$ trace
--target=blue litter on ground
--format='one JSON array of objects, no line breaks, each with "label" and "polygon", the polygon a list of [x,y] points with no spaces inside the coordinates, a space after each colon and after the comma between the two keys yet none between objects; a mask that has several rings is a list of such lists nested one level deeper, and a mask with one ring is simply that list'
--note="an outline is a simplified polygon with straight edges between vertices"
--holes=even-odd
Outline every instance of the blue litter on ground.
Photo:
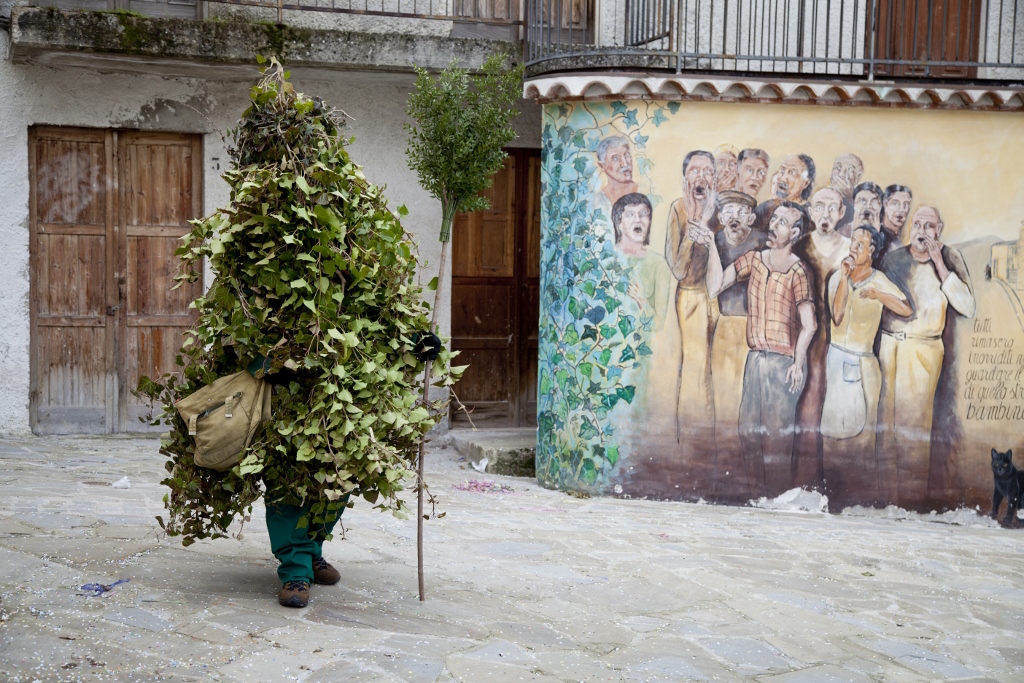
[{"label": "blue litter on ground", "polygon": [[100,596],[107,592],[111,591],[115,587],[121,584],[129,582],[131,580],[127,578],[113,582],[115,583],[107,585],[96,583],[91,583],[81,586],[81,590],[89,592],[80,594],[90,597]]}]

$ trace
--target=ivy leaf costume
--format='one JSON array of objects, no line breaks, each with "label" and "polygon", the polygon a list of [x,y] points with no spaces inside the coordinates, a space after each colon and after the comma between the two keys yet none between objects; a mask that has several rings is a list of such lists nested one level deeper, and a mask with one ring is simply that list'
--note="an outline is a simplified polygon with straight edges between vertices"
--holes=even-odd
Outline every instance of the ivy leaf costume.
[{"label": "ivy leaf costume", "polygon": [[[172,426],[160,449],[167,456],[168,520],[158,519],[169,535],[182,537],[186,547],[197,539],[224,537],[234,518],[247,519],[253,503],[262,493],[268,508],[286,506],[302,510],[297,527],[322,530],[314,540],[320,543],[350,499],[359,496],[400,516],[407,506],[397,495],[410,477],[419,439],[434,425],[444,401],[426,405],[419,398],[424,367],[423,339],[429,336],[428,308],[416,283],[416,248],[376,186],[370,184],[347,153],[339,119],[320,100],[297,93],[274,60],[251,92],[252,102],[232,134],[231,167],[223,176],[232,188],[230,206],[196,222],[177,253],[183,261],[179,280],[195,281],[206,258],[216,276],[207,293],[193,303],[200,317],[187,334],[178,359],[184,373],[140,381],[139,393],[166,405],[162,418]],[[223,376],[248,368],[273,383],[272,421],[248,448],[241,463],[223,474],[194,466],[192,441],[172,403]],[[432,361],[437,386],[449,386],[457,378],[449,369],[450,353],[441,347]]]}]

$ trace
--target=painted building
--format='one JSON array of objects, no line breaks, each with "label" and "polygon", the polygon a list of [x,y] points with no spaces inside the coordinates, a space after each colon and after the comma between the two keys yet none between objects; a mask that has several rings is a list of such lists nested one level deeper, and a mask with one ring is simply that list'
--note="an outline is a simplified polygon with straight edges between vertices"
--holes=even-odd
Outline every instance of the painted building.
[{"label": "painted building", "polygon": [[1020,288],[1020,282],[1018,266],[1019,256],[1019,242],[1015,240],[993,244],[991,252],[991,277],[1005,282],[1015,289]]},{"label": "painted building", "polygon": [[526,95],[543,104],[539,360],[538,477],[545,485],[600,494],[738,503],[801,486],[827,492],[833,510],[855,504],[927,509],[968,505],[988,509],[992,491],[991,450],[1024,452],[1024,315],[1017,290],[1018,250],[993,246],[1017,238],[1024,212],[1018,161],[1024,149],[1024,9],[970,4],[784,2],[776,9],[721,0],[665,4],[652,1],[584,6],[553,33],[528,24]]},{"label": "painted building", "polygon": [[[438,70],[452,62],[472,69],[497,50],[521,54],[522,17],[517,3],[499,2],[460,5],[356,4],[297,2],[280,12],[277,3],[242,2],[43,0],[0,4],[0,178],[6,190],[0,210],[0,377],[0,433],[107,433],[139,430],[142,408],[130,394],[139,376],[171,370],[183,329],[192,322],[186,303],[197,291],[169,291],[175,244],[188,222],[226,204],[229,187],[219,178],[228,165],[226,132],[248,104],[248,89],[258,76],[256,55],[281,55],[297,88],[345,112],[352,153],[372,182],[385,185],[392,206],[407,205],[411,212],[405,223],[419,243],[424,283],[437,273],[440,208],[419,186],[405,162],[405,102],[413,83],[412,63]],[[461,232],[456,237],[455,273],[524,281],[523,266],[494,259],[495,247],[469,244]],[[477,318],[500,331],[510,325],[470,298],[453,308],[447,295],[441,309],[441,331],[472,339],[484,337]],[[514,155],[525,169],[539,153],[539,107],[524,100]],[[484,217],[515,239],[525,239],[524,213],[495,211]],[[505,191],[519,177],[504,171]],[[512,405],[505,394],[483,398]]]}]

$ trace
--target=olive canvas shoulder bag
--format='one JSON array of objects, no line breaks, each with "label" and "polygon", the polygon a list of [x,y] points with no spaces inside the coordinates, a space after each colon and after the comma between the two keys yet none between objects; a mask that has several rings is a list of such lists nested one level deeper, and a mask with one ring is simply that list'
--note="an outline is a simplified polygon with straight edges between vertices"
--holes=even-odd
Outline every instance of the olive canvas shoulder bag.
[{"label": "olive canvas shoulder bag", "polygon": [[219,379],[175,403],[175,407],[187,426],[189,435],[193,436],[195,441],[194,461],[196,465],[220,471],[228,470],[241,460],[245,450],[259,430],[270,421],[271,386],[262,379],[256,379],[246,370]]}]

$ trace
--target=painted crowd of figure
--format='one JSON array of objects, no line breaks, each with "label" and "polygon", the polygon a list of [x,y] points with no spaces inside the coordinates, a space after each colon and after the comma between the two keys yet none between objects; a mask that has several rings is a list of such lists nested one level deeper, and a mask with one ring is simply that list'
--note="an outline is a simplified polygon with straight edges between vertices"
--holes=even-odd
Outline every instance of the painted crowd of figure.
[{"label": "painted crowd of figure", "polygon": [[934,400],[946,352],[943,333],[948,315],[974,316],[976,302],[962,254],[941,242],[943,219],[937,206],[914,205],[912,188],[897,183],[884,188],[863,179],[864,163],[851,152],[836,157],[828,183],[820,183],[814,160],[806,154],[787,155],[772,173],[770,156],[760,148],[689,151],[682,161],[682,195],[670,204],[664,255],[648,249],[653,206],[634,181],[630,140],[615,135],[602,140],[595,155],[605,180],[596,202],[610,213],[617,248],[633,268],[629,294],[654,317],[656,331],[671,321],[672,286],[679,332],[677,440],[712,458],[726,450],[739,454],[750,494],[774,496],[794,486],[819,487],[867,504],[919,505],[927,502]]}]

